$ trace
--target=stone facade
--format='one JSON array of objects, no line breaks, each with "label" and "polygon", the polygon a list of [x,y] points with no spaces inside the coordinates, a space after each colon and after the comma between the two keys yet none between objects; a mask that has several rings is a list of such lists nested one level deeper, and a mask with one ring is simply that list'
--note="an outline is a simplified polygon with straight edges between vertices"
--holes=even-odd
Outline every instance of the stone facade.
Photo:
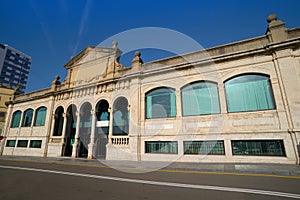
[{"label": "stone facade", "polygon": [[[57,157],[63,156],[95,158],[110,160],[200,162],[294,163],[299,163],[298,151],[300,136],[300,28],[287,29],[282,21],[278,20],[276,15],[270,15],[267,20],[269,24],[265,35],[203,50],[143,64],[139,51],[135,54],[131,67],[125,67],[118,62],[121,52],[114,43],[113,48],[97,47],[88,47],[74,57],[65,65],[68,75],[61,83],[57,76],[50,88],[27,94],[16,96],[9,104],[2,155],[25,155]],[[236,110],[231,102],[239,102],[229,92],[230,83],[243,84],[246,78],[254,89],[249,89],[249,93],[258,90],[265,92],[254,97],[250,96],[258,107]],[[209,113],[187,114],[187,112],[194,113],[201,105],[192,105],[186,101],[185,91],[196,90],[197,87],[208,93],[210,97],[198,95],[197,98],[210,99],[207,105],[216,108],[209,108]],[[17,123],[19,119],[19,125],[12,125],[13,121]],[[24,119],[31,119],[28,125]],[[166,94],[166,98],[160,97]],[[36,121],[41,119],[42,123]]]}]

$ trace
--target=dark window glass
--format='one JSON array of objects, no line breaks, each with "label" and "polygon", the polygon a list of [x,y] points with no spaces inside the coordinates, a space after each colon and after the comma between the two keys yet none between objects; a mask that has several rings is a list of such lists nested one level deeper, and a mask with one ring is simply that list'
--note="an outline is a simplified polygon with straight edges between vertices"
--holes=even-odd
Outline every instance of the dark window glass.
[{"label": "dark window glass", "polygon": [[28,145],[28,140],[18,140],[17,147],[21,147],[26,148]]},{"label": "dark window glass", "polygon": [[32,123],[33,111],[33,109],[29,109],[25,111],[24,114],[23,118],[22,127],[30,127]]},{"label": "dark window glass", "polygon": [[11,128],[14,128],[19,127],[20,123],[20,121],[22,113],[21,111],[18,111],[14,112],[11,123]]},{"label": "dark window glass", "polygon": [[30,148],[41,148],[42,142],[42,140],[31,140],[30,143]]},{"label": "dark window glass", "polygon": [[267,156],[285,156],[285,150],[283,140],[233,140],[232,142],[231,140],[233,156],[234,155],[248,155]]},{"label": "dark window glass", "polygon": [[146,141],[145,144],[145,153],[160,153],[173,154],[177,154],[178,152],[178,142],[176,141]]},{"label": "dark window glass", "polygon": [[211,155],[225,155],[224,144],[224,142],[222,141],[185,141],[184,144],[184,153],[187,154],[194,154]]},{"label": "dark window glass", "polygon": [[15,147],[16,141],[17,140],[7,140],[6,145],[6,147]]}]

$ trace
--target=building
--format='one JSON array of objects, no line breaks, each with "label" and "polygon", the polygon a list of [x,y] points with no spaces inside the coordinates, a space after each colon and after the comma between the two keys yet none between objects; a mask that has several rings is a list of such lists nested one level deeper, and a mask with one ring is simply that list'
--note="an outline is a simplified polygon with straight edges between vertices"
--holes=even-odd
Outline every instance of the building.
[{"label": "building", "polygon": [[12,88],[17,88],[15,87],[19,86],[20,93],[24,93],[25,91],[26,85],[28,78],[31,62],[31,57],[5,44],[0,44],[0,81],[3,85],[5,87],[10,84]]},{"label": "building", "polygon": [[125,67],[119,63],[120,52],[115,43],[112,48],[88,46],[64,65],[69,75],[61,82],[57,76],[49,88],[18,96],[8,103],[8,113],[2,152],[3,155],[21,155],[59,157],[64,156],[94,158],[111,160],[151,161],[204,162],[281,163],[299,163],[298,149],[300,137],[300,28],[289,29],[273,14],[267,18],[268,24],[266,34],[257,37],[147,63],[143,63],[139,51],[135,54],[131,67]]},{"label": "building", "polygon": [[4,128],[5,120],[6,115],[7,107],[5,104],[5,102],[12,100],[13,97],[16,93],[17,95],[17,90],[16,90],[9,88],[3,88],[0,82],[0,134],[1,136]]}]

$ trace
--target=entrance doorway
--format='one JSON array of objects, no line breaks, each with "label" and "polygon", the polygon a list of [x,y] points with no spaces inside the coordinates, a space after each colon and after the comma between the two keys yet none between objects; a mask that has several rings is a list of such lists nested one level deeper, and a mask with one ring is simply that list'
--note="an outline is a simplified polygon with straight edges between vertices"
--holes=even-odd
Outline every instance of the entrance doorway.
[{"label": "entrance doorway", "polygon": [[106,157],[106,146],[108,142],[109,124],[110,118],[110,114],[108,110],[109,108],[109,103],[105,100],[101,100],[96,106],[96,115],[97,119],[95,135],[95,142],[96,146],[95,155],[92,155],[98,159],[105,159]]},{"label": "entrance doorway", "polygon": [[67,115],[67,121],[65,139],[64,148],[63,152],[63,156],[68,156],[69,158],[72,154],[73,145],[75,140],[76,128],[76,120],[77,122],[76,113],[77,109],[75,105],[70,105],[67,110],[66,117]]}]

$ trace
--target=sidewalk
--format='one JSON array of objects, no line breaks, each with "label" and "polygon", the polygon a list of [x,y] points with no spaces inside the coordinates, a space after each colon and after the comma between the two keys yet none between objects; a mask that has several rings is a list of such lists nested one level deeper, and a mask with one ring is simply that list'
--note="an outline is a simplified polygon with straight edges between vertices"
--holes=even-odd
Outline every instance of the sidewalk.
[{"label": "sidewalk", "polygon": [[79,165],[84,166],[103,167],[107,166],[122,171],[133,173],[138,173],[149,172],[158,170],[173,171],[179,171],[187,173],[192,172],[199,172],[226,173],[249,174],[278,175],[276,176],[289,176],[300,177],[300,165],[284,164],[261,164],[221,163],[191,163],[175,162],[171,163],[163,162],[149,162],[117,161],[95,160],[97,159],[90,160],[78,158],[74,159],[75,158],[60,157],[62,158],[27,157],[15,156],[0,156],[0,160],[16,161],[49,163],[62,164]]}]

